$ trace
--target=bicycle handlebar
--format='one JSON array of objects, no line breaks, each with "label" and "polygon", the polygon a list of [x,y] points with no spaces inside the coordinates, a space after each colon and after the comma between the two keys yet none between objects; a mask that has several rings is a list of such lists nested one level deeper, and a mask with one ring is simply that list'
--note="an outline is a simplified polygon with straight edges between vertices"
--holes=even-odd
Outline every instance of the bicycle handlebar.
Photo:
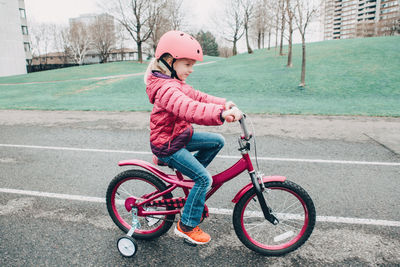
[{"label": "bicycle handlebar", "polygon": [[249,141],[251,137],[251,135],[248,131],[245,121],[246,116],[244,113],[243,116],[239,121],[242,131],[243,135],[242,137],[247,141]]}]

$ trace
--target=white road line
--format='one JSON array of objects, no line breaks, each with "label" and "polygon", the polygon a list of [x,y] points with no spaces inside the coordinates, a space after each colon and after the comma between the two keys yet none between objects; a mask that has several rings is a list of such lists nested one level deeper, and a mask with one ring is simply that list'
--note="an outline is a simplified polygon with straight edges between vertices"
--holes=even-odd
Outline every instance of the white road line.
[{"label": "white road line", "polygon": [[[0,188],[0,193],[4,193],[24,195],[39,197],[55,198],[57,199],[79,201],[101,203],[106,203],[104,198],[75,195],[64,194],[54,193],[35,191],[14,189],[4,188]],[[353,218],[344,217],[326,216],[317,216],[317,221],[319,222],[336,223],[347,224],[368,225],[385,226],[400,227],[400,221],[378,220],[373,219]],[[232,215],[233,210],[229,209],[209,208],[209,212],[213,214],[228,215]]]},{"label": "white road line", "polygon": [[[271,161],[299,162],[304,163],[312,163],[335,164],[363,165],[391,166],[400,166],[400,162],[379,162],[357,161],[334,160],[312,159],[286,158],[260,157],[258,157],[258,160]],[[112,153],[131,154],[148,155],[152,155],[152,152],[142,151],[114,150],[104,149],[79,148],[73,147],[66,147],[44,146],[29,145],[7,144],[0,144],[0,147],[21,148],[36,149],[57,150],[72,151],[89,152]],[[239,156],[218,155],[217,158],[232,159],[238,159],[241,157]]]},{"label": "white road line", "polygon": [[87,152],[92,152],[111,153],[132,154],[139,154],[150,155],[153,153],[149,152],[134,151],[118,150],[98,149],[83,148],[65,147],[44,146],[26,145],[6,144],[0,144],[0,147],[22,148],[35,149],[56,150],[74,151]]},{"label": "white road line", "polygon": [[55,193],[44,192],[25,190],[14,189],[4,188],[0,188],[0,192],[3,193],[19,194],[40,197],[44,197],[60,199],[67,200],[73,200],[89,202],[105,203],[105,198],[91,197],[76,195],[63,194]]}]

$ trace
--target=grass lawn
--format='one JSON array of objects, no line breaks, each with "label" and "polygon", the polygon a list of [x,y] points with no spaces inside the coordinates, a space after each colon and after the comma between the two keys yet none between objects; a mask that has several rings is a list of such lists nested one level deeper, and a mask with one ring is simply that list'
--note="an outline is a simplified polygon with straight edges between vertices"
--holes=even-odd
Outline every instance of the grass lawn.
[{"label": "grass lawn", "polygon": [[[303,91],[299,89],[301,65],[301,45],[294,45],[293,68],[285,67],[287,58],[277,56],[274,49],[257,51],[253,54],[243,54],[226,59],[207,57],[205,62],[216,61],[211,64],[195,66],[195,71],[186,81],[197,89],[233,100],[246,112],[257,113],[298,114],[359,115],[388,116],[400,116],[400,36],[395,37],[385,37],[328,41],[307,44],[307,58],[306,87]],[[112,63],[68,68],[0,78],[0,109],[90,110],[127,111],[141,110],[152,110],[148,101],[142,76],[117,77],[103,80],[81,80],[86,78],[139,73],[145,72],[146,65],[133,62]],[[47,81],[60,81],[55,83]]]}]

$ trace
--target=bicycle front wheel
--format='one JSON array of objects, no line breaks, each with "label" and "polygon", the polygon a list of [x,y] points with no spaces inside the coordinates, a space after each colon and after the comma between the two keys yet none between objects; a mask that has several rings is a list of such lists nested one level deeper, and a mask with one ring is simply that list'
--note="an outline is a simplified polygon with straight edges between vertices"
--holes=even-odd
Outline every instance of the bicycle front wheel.
[{"label": "bicycle front wheel", "polygon": [[274,225],[265,219],[254,188],[245,193],[235,206],[233,216],[233,222],[235,231],[238,237],[245,246],[254,251],[261,254],[271,256],[279,256],[293,251],[302,245],[308,239],[312,232],[315,224],[316,216],[315,208],[312,200],[305,190],[298,185],[290,181],[286,180],[285,182],[271,182],[265,183],[264,197],[273,214],[279,221],[278,225]]}]

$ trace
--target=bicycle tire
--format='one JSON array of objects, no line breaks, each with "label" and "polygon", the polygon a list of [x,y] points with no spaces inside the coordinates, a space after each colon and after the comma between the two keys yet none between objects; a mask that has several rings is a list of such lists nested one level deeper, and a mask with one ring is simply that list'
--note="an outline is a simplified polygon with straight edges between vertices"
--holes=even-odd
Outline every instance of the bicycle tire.
[{"label": "bicycle tire", "polygon": [[[315,208],[312,199],[305,190],[298,185],[287,180],[283,182],[270,182],[264,183],[265,189],[263,193],[273,215],[278,218],[279,223],[274,225],[265,219],[257,198],[255,188],[251,189],[243,195],[235,206],[233,214],[233,223],[236,234],[242,243],[250,249],[260,254],[270,256],[280,256],[286,254],[295,250],[305,243],[310,236],[315,226],[316,216]],[[289,208],[291,213],[287,213]]]},{"label": "bicycle tire", "polygon": [[[132,217],[132,213],[127,211],[124,204],[126,198],[130,197],[141,198],[146,198],[145,194],[156,193],[161,192],[167,189],[166,185],[158,178],[154,175],[146,171],[133,169],[122,172],[112,179],[108,187],[106,195],[106,202],[108,211],[110,216],[114,222],[126,234],[131,227]],[[139,239],[151,240],[160,236],[167,232],[172,225],[175,219],[175,215],[170,215],[160,216],[156,218],[152,217],[148,218],[138,216],[141,227],[135,230],[131,237]],[[162,197],[165,199],[172,198],[172,194],[170,192]],[[159,208],[161,209],[168,210],[173,208],[169,207]],[[153,220],[151,224],[149,222]]]}]

